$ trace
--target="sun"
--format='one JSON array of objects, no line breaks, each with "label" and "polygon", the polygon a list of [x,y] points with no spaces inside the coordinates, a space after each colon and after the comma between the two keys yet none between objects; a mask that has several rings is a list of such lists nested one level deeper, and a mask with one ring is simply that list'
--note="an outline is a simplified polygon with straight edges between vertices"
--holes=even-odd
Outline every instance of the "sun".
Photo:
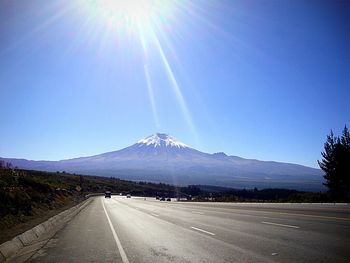
[{"label": "sun", "polygon": [[100,20],[106,22],[119,30],[123,29],[129,32],[133,32],[147,36],[153,31],[159,30],[163,23],[167,22],[173,8],[174,1],[170,0],[91,0],[87,2],[89,13]]},{"label": "sun", "polygon": [[120,19],[125,21],[123,22],[132,23],[130,24],[144,23],[149,24],[154,16],[154,1],[148,0],[103,0],[98,2],[99,8],[104,11],[105,15],[109,16],[115,19]]},{"label": "sun", "polygon": [[120,43],[126,43],[132,47],[139,43],[141,52],[133,48],[128,48],[124,49],[125,53],[131,56],[135,54],[139,55],[143,64],[145,79],[145,85],[148,91],[150,103],[152,107],[155,126],[160,127],[153,87],[152,82],[152,77],[148,65],[152,63],[155,53],[160,59],[160,65],[163,65],[164,69],[169,81],[170,86],[182,112],[185,120],[190,130],[197,139],[197,132],[184,96],[171,64],[163,46],[165,45],[172,51],[173,57],[177,57],[171,44],[171,38],[178,35],[177,26],[183,22],[182,18],[183,13],[190,12],[191,5],[187,6],[186,1],[178,0],[77,0],[82,6],[87,15],[86,20],[88,25],[91,25],[92,37],[101,36],[101,44],[106,40],[116,40]]}]

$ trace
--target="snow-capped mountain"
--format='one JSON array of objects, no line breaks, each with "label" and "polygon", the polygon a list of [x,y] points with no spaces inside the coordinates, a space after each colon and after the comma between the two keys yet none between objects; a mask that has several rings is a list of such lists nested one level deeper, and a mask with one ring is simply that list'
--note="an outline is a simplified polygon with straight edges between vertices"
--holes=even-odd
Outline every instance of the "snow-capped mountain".
[{"label": "snow-capped mountain", "polygon": [[93,175],[110,176],[132,180],[170,183],[179,185],[196,184],[206,184],[230,187],[279,187],[309,190],[322,190],[322,175],[320,170],[295,164],[247,159],[235,156],[229,156],[222,152],[212,154],[201,152],[190,147],[173,137],[166,134],[157,133],[140,140],[136,143],[126,148],[93,156],[57,161],[32,161],[21,159],[3,159],[20,168],[53,171],[63,171]]},{"label": "snow-capped mountain", "polygon": [[137,144],[141,147],[141,146],[145,145],[147,146],[162,147],[166,146],[167,147],[171,147],[184,148],[189,147],[175,138],[166,134],[162,134],[158,133],[153,135],[152,135],[144,139],[139,140]]}]

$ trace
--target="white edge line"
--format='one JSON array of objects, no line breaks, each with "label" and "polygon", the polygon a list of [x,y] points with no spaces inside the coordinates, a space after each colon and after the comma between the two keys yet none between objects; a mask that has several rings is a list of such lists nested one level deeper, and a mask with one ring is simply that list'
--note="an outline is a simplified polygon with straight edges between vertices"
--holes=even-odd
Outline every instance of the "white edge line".
[{"label": "white edge line", "polygon": [[206,233],[210,235],[216,235],[213,233],[208,231],[195,227],[192,226],[191,228],[201,232]]},{"label": "white edge line", "polygon": [[113,234],[113,236],[117,245],[118,249],[122,259],[123,263],[129,263],[129,261],[127,257],[119,239],[117,235],[110,219],[105,207],[103,199],[101,199],[104,211],[106,215],[107,219],[109,223],[109,225]]},{"label": "white edge line", "polygon": [[281,224],[270,222],[263,222],[265,221],[261,222],[261,223],[271,225],[281,226],[283,227],[294,228],[298,229],[301,227],[290,225]]}]

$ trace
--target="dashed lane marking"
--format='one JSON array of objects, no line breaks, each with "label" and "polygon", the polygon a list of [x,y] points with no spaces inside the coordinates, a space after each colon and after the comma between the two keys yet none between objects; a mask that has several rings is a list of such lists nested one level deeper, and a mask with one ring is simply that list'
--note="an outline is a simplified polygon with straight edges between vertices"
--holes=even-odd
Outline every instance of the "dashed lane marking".
[{"label": "dashed lane marking", "polygon": [[203,212],[193,211],[192,212],[192,213],[197,214],[203,215],[204,213]]},{"label": "dashed lane marking", "polygon": [[301,227],[290,225],[281,224],[277,223],[269,222],[263,222],[265,221],[261,222],[263,224],[272,225],[284,227],[299,229]]},{"label": "dashed lane marking", "polygon": [[191,228],[198,231],[211,235],[213,235],[214,237],[215,234],[211,232],[205,230],[195,227],[192,226]]}]

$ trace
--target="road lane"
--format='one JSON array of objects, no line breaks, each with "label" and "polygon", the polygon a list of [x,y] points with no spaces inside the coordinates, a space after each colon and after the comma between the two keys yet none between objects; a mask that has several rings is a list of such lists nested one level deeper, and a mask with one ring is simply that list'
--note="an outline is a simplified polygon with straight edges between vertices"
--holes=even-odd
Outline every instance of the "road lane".
[{"label": "road lane", "polygon": [[[299,262],[322,262],[333,261],[336,254],[337,259],[347,261],[350,229],[348,221],[343,222],[326,220],[323,219],[318,221],[313,218],[297,218],[293,215],[289,217],[285,214],[271,213],[265,214],[260,211],[247,211],[224,209],[219,209],[210,205],[203,210],[204,215],[198,215],[188,212],[193,210],[193,204],[181,204],[162,202],[146,202],[136,199],[132,201],[125,199],[118,199],[117,202],[131,207],[135,207],[140,211],[147,213],[147,209],[160,215],[159,218],[165,220],[183,227],[191,227],[194,223],[198,227],[217,234],[215,237],[228,243],[249,250],[266,255],[270,251],[274,251],[277,247],[281,252],[278,257],[282,261],[292,259]],[[260,222],[267,221],[288,225],[302,224],[302,229],[282,229],[276,226],[265,226]],[[197,211],[204,208],[196,207]]]},{"label": "road lane", "polygon": [[[256,205],[248,203],[246,208],[243,204],[221,203],[167,203],[150,201],[148,204],[144,202],[137,202],[129,203],[136,207],[145,211],[146,208],[154,210],[166,208],[171,209],[176,209],[179,214],[181,210],[186,211],[195,212],[192,210],[196,209],[196,212],[204,215],[223,218],[238,219],[241,221],[245,221],[249,220],[255,223],[255,217],[280,220],[288,224],[287,222],[298,222],[302,221],[308,228],[332,234],[340,229],[339,233],[345,237],[348,233],[347,231],[343,231],[342,226],[346,228],[349,226],[350,218],[350,207],[347,205],[347,209],[343,208],[340,214],[338,208],[332,205],[326,209],[318,207],[322,205],[312,205],[308,204],[304,205],[294,204],[270,204]],[[134,199],[135,201],[139,201],[138,199]],[[302,210],[302,214],[298,212]],[[299,207],[305,207],[302,209]]]},{"label": "road lane", "polygon": [[191,229],[191,225],[184,225],[178,224],[153,216],[138,209],[129,206],[128,204],[134,201],[125,199],[125,201],[106,200],[105,206],[109,209],[111,218],[130,261],[131,262],[266,262],[271,261],[263,255],[256,254],[252,251],[244,249],[222,241],[218,239],[213,239],[210,235]]},{"label": "road lane", "polygon": [[104,202],[101,198],[101,202],[106,216],[110,227],[115,241],[117,245],[118,249],[122,259],[123,263],[129,263],[129,261],[126,255],[122,245],[117,234],[116,233],[115,229],[111,221],[107,211],[104,204]]},{"label": "road lane", "polygon": [[46,244],[46,246],[33,255],[29,261],[32,262],[122,262],[120,254],[116,245],[101,203],[100,198],[95,198],[92,202],[68,223],[64,228],[57,232],[53,238]]},{"label": "road lane", "polygon": [[[99,262],[123,262],[120,250],[113,236],[113,232],[104,211],[104,206],[124,252],[129,262],[346,262],[350,256],[348,249],[350,245],[350,225],[348,205],[340,208],[335,206],[323,208],[317,205],[296,205],[286,208],[279,205],[272,204],[265,207],[249,204],[217,204],[161,202],[151,198],[129,198],[113,196],[112,199],[97,198],[85,209],[79,214],[42,249],[33,257],[32,262]],[[292,228],[283,226],[295,226],[300,228]]]}]

